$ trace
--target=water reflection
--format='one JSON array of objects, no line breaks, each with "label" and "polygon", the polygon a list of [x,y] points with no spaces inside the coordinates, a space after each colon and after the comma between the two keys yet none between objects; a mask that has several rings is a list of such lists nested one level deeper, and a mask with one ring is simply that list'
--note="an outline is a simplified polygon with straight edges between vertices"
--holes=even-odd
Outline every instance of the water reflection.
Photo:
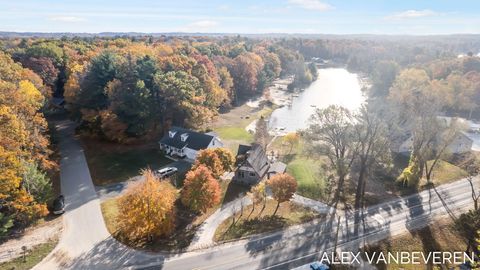
[{"label": "water reflection", "polygon": [[340,105],[352,110],[358,109],[365,100],[361,90],[361,85],[357,74],[351,73],[344,69],[338,68],[319,69],[318,79],[314,82],[297,97],[293,97],[291,105],[280,108],[274,111],[271,116],[269,125],[271,130],[276,130],[281,129],[285,132],[290,132],[307,127],[309,118],[313,113],[316,108],[324,108],[333,104]]}]

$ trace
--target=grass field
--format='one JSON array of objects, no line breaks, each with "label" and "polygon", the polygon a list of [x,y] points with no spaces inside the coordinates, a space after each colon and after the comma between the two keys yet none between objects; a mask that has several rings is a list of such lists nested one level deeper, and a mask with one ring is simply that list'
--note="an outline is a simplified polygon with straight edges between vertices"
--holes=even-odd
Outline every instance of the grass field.
[{"label": "grass field", "polygon": [[305,143],[300,139],[299,143],[291,147],[283,142],[283,137],[277,137],[270,146],[269,151],[274,150],[280,157],[280,161],[287,163],[287,173],[291,174],[297,181],[298,185],[297,193],[308,198],[319,200],[325,198],[326,180],[325,173],[323,168],[327,161],[323,158],[312,158],[305,155],[304,150]]},{"label": "grass field", "polygon": [[37,264],[44,258],[54,249],[58,242],[57,238],[46,243],[38,245],[28,249],[24,262],[23,256],[8,262],[0,263],[0,270],[25,270],[33,268]]},{"label": "grass field", "polygon": [[293,176],[297,180],[298,186],[298,193],[303,196],[314,199],[319,199],[324,197],[325,187],[325,178],[322,171],[321,166],[321,161],[299,157],[301,158],[296,158],[289,163],[287,167],[287,172]]},{"label": "grass field", "polygon": [[103,185],[125,181],[134,176],[139,175],[139,170],[149,167],[152,169],[157,169],[168,164],[172,161],[164,157],[156,145],[145,145],[139,146],[111,144],[85,139],[83,142],[87,161],[93,181],[95,185]]},{"label": "grass field", "polygon": [[222,140],[237,140],[247,142],[252,142],[253,140],[253,134],[250,133],[245,130],[245,127],[232,127],[227,126],[223,127],[219,127],[215,129],[215,132],[217,132],[219,136]]},{"label": "grass field", "polygon": [[[439,251],[444,251],[448,252],[457,251],[465,251],[466,245],[464,241],[454,229],[452,224],[449,219],[447,220],[438,220],[427,227],[417,231],[400,235],[380,242],[365,249],[371,255],[375,252],[385,252],[383,253],[390,252],[394,253],[404,251],[410,252],[415,251],[423,252],[427,256],[428,252]],[[434,268],[430,265],[422,267],[418,265],[406,264],[399,265],[395,263],[375,265],[379,270],[386,269],[450,269],[451,265],[446,265],[442,268]]]},{"label": "grass field", "polygon": [[253,134],[249,133],[245,128],[253,121],[262,116],[268,117],[275,108],[275,106],[269,105],[263,105],[258,108],[253,108],[245,104],[234,108],[226,113],[220,114],[210,127],[213,131],[217,133],[225,146],[235,153],[236,153],[239,144],[249,144],[253,142]]},{"label": "grass field", "polygon": [[261,211],[263,205],[258,205],[252,210],[252,205],[245,207],[241,213],[237,213],[234,217],[231,217],[224,221],[216,230],[214,238],[215,241],[225,241],[239,238],[251,235],[279,230],[292,225],[304,223],[320,217],[317,212],[289,202],[282,203],[275,216],[272,216],[275,210],[277,203],[273,200],[268,200],[265,209]]}]

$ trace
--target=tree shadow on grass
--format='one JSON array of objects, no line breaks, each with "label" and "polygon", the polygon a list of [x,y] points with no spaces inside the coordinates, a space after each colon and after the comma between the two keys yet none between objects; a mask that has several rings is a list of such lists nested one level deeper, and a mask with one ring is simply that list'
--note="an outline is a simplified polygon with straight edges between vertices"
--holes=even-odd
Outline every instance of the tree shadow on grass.
[{"label": "tree shadow on grass", "polygon": [[244,185],[239,184],[232,181],[230,181],[227,186],[225,192],[224,199],[223,197],[222,205],[224,205],[240,197],[246,193],[249,189],[249,187]]},{"label": "tree shadow on grass", "polygon": [[251,235],[258,234],[275,231],[284,228],[288,226],[288,221],[284,218],[276,216],[266,216],[262,217],[257,217],[249,219],[238,220],[230,225],[228,229],[224,232],[222,238],[225,240],[235,239]]}]

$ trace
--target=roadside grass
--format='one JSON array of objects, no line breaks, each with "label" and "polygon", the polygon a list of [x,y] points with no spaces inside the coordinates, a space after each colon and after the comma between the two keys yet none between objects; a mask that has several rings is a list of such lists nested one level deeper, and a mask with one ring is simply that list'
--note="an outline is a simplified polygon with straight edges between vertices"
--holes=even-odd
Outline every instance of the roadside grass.
[{"label": "roadside grass", "polygon": [[253,209],[251,205],[245,207],[242,212],[239,208],[237,213],[220,224],[215,233],[214,241],[227,241],[251,235],[275,231],[292,225],[304,223],[320,217],[320,215],[312,210],[295,204],[290,202],[286,202],[281,204],[275,216],[272,216],[275,210],[277,204],[276,201],[268,199],[265,208],[261,213],[262,205],[256,205]]},{"label": "roadside grass", "polygon": [[[467,172],[459,167],[452,164],[443,160],[439,160],[435,166],[432,173],[432,181],[435,185],[439,185],[455,181],[468,176]],[[423,178],[420,183],[421,186],[426,186],[427,182],[426,178]],[[432,166],[431,165],[433,161],[428,161],[428,166]]]},{"label": "roadside grass", "polygon": [[172,162],[164,156],[155,144],[143,145],[122,145],[105,142],[101,142],[93,139],[83,138],[83,142],[87,161],[94,185],[103,185],[121,182],[125,181],[132,177],[139,175],[139,171],[144,168],[150,167],[152,169],[157,169]]},{"label": "roadside grass", "polygon": [[231,182],[232,181],[223,181],[219,184],[221,185],[222,196],[220,202],[215,206],[209,209],[204,214],[196,214],[186,209],[178,200],[176,204],[177,214],[176,227],[172,235],[166,238],[156,239],[152,242],[140,244],[129,242],[128,240],[121,237],[119,225],[117,219],[119,211],[118,201],[119,197],[112,198],[101,202],[101,209],[107,229],[113,237],[130,247],[156,252],[163,251],[181,251],[188,247],[196,232],[196,228],[200,225],[222,205],[238,197],[242,193],[247,191],[247,188]]},{"label": "roadside grass", "polygon": [[[459,251],[466,251],[466,246],[465,241],[459,236],[458,232],[454,229],[453,224],[450,219],[439,219],[431,223],[428,227],[415,231],[406,233],[386,239],[376,244],[365,247],[364,250],[372,256],[374,252],[386,254],[389,252],[396,254],[396,252],[410,252],[414,251],[423,252],[427,257],[429,252],[440,251],[448,252]],[[396,264],[395,262],[391,262],[391,264],[385,264],[373,265],[380,269],[419,269],[420,265],[416,264]],[[438,269],[431,265],[420,267],[423,269]],[[451,269],[452,265],[444,265],[441,269]],[[440,265],[436,266],[440,269]]]},{"label": "roadside grass", "polygon": [[58,239],[52,239],[46,243],[40,244],[28,249],[27,254],[26,252],[25,263],[23,257],[24,256],[19,257],[7,262],[0,263],[0,270],[13,270],[11,269],[20,270],[25,270],[33,268],[37,264],[44,258],[54,249],[58,242]]}]

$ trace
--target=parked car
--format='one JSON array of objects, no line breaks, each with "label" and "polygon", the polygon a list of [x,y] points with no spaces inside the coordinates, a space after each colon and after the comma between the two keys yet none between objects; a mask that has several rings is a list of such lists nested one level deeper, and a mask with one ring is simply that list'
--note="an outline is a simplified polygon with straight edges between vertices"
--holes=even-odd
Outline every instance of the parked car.
[{"label": "parked car", "polygon": [[315,270],[328,270],[329,268],[329,266],[321,262],[314,262],[310,264],[310,269]]},{"label": "parked car", "polygon": [[161,178],[165,178],[173,175],[177,173],[178,171],[179,170],[175,167],[167,167],[157,170],[156,174]]},{"label": "parked car", "polygon": [[63,195],[59,195],[53,202],[53,206],[52,210],[53,214],[58,215],[60,215],[64,213],[65,211],[65,206],[64,197]]}]

